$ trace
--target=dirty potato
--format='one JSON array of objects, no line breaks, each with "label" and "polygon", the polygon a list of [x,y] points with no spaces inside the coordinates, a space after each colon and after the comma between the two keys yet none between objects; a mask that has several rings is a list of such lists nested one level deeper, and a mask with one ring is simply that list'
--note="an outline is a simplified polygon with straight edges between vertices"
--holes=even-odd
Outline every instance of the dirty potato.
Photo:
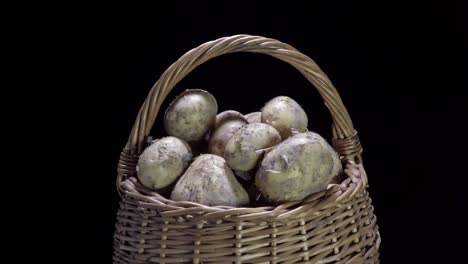
[{"label": "dirty potato", "polygon": [[287,138],[294,132],[303,132],[307,131],[308,121],[307,115],[300,105],[295,101],[291,98],[286,96],[279,96],[270,100],[263,108],[261,114],[261,122],[266,123],[274,127],[280,134],[283,140]]},{"label": "dirty potato", "polygon": [[234,134],[239,128],[248,123],[241,113],[232,110],[228,110],[221,113],[217,115],[215,125],[214,131],[211,132],[208,144],[208,153],[214,154],[220,156],[224,155],[225,148],[228,141],[232,138]]},{"label": "dirty potato", "polygon": [[192,157],[191,149],[187,143],[178,138],[169,136],[159,139],[145,149],[139,157],[139,159],[136,167],[138,180],[145,186],[153,190],[158,190],[166,187],[173,183],[183,172],[187,167]]},{"label": "dirty potato", "polygon": [[216,129],[227,121],[232,120],[240,120],[246,122],[244,123],[248,123],[247,119],[239,112],[234,110],[226,110],[216,115],[214,127],[214,129]]},{"label": "dirty potato", "polygon": [[249,197],[246,191],[237,180],[223,158],[216,155],[208,154],[197,157],[182,176],[175,186],[170,198],[176,201],[189,201],[211,206],[230,206],[237,207],[249,205]]},{"label": "dirty potato", "polygon": [[265,150],[281,142],[281,138],[278,132],[270,125],[262,123],[254,123],[243,126],[235,132],[233,137],[229,141],[226,146],[224,154],[225,159],[233,170],[241,172],[246,172],[255,168],[263,155]]},{"label": "dirty potato", "polygon": [[290,137],[277,146],[265,156],[255,176],[255,184],[264,196],[269,200],[275,202],[301,200],[312,194],[326,189],[332,178],[341,171],[341,164],[336,152],[333,149],[321,136],[312,132],[305,132]]},{"label": "dirty potato", "polygon": [[247,119],[248,123],[252,124],[253,123],[261,123],[261,112],[254,112],[250,113],[243,116]]},{"label": "dirty potato", "polygon": [[213,127],[218,109],[218,106],[216,100],[213,95],[203,90],[195,89],[193,90],[187,90],[181,94],[173,101],[165,112],[164,121],[164,126],[168,135],[177,137],[186,141],[189,142],[202,140],[205,134]]}]

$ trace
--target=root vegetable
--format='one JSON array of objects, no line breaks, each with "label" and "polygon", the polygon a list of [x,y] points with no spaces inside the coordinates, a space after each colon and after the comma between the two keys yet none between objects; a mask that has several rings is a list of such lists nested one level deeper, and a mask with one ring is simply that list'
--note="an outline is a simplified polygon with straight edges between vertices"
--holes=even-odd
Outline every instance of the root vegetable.
[{"label": "root vegetable", "polygon": [[211,133],[210,138],[208,144],[208,152],[223,157],[226,145],[233,136],[236,131],[243,126],[247,124],[247,122],[241,113],[232,110],[228,110],[217,115],[216,119],[215,128]]},{"label": "root vegetable", "polygon": [[246,125],[237,130],[227,144],[225,149],[224,156],[231,168],[236,171],[245,172],[252,170],[257,166],[258,162],[263,155],[265,150],[281,142],[281,138],[278,132],[271,125],[260,123],[255,123]]},{"label": "root vegetable", "polygon": [[197,157],[180,179],[175,186],[170,198],[176,201],[189,201],[211,206],[231,206],[235,207],[244,206],[249,204],[249,199],[248,194],[236,179],[233,173],[223,158],[212,154],[206,154]]},{"label": "root vegetable", "polygon": [[158,190],[168,186],[174,182],[183,172],[187,167],[192,157],[191,149],[187,143],[175,137],[164,137],[147,147],[139,157],[138,163],[136,168],[139,181],[145,186],[153,190]]},{"label": "root vegetable", "polygon": [[175,136],[188,142],[201,140],[208,131],[213,127],[218,109],[216,99],[209,93],[203,90],[194,89],[196,90],[187,90],[181,94],[173,101],[165,112],[164,121],[164,126],[167,133],[171,136]]},{"label": "root vegetable", "polygon": [[299,104],[291,98],[286,96],[280,96],[272,99],[263,107],[261,117],[261,122],[266,123],[274,127],[280,134],[283,140],[287,138],[295,131],[299,132],[303,132],[307,131],[308,120],[307,116],[305,112]]},{"label": "root vegetable", "polygon": [[300,200],[312,194],[326,189],[332,178],[341,171],[341,164],[337,154],[329,144],[318,134],[311,132],[306,132],[292,136],[278,145],[265,156],[256,174],[255,183],[258,188],[261,192],[268,200],[276,202]]},{"label": "root vegetable", "polygon": [[261,112],[254,112],[250,113],[243,116],[247,119],[248,123],[252,124],[253,123],[261,123]]},{"label": "root vegetable", "polygon": [[214,129],[216,129],[227,121],[236,120],[238,120],[248,123],[247,119],[239,112],[234,110],[226,110],[216,115],[214,127]]}]

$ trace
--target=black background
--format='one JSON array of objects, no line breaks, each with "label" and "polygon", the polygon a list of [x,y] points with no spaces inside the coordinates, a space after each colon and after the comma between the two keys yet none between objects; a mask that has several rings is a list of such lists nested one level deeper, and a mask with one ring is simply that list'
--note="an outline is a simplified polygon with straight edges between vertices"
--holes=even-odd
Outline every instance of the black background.
[{"label": "black background", "polygon": [[[452,19],[451,13],[441,9],[430,12],[420,6],[414,9],[404,5],[388,4],[375,5],[351,3],[341,4],[287,4],[256,7],[246,3],[208,4],[217,11],[208,9],[205,4],[178,3],[150,8],[143,13],[124,8],[91,11],[72,17],[73,22],[58,30],[59,40],[52,48],[60,47],[56,70],[57,80],[65,88],[52,92],[61,98],[58,105],[72,109],[65,119],[57,113],[56,122],[67,121],[60,142],[72,142],[76,145],[75,158],[64,163],[71,177],[78,177],[81,182],[76,192],[68,193],[66,201],[76,202],[71,210],[64,210],[65,219],[78,219],[71,232],[66,232],[62,254],[80,256],[101,263],[111,263],[115,215],[119,200],[115,189],[116,165],[140,106],[151,87],[165,69],[187,51],[209,40],[240,33],[271,37],[290,44],[316,61],[336,86],[352,118],[364,149],[363,160],[369,177],[370,191],[382,236],[381,263],[467,263],[461,248],[465,243],[461,230],[466,223],[466,195],[463,191],[466,173],[454,171],[465,164],[466,150],[462,136],[467,134],[459,125],[465,122],[466,99],[451,92],[467,86],[449,82],[466,71],[466,65],[447,71],[448,64],[435,63],[436,58],[447,57],[466,62],[466,53],[452,53],[452,48],[465,46],[460,34],[454,38],[442,29],[437,17]],[[184,79],[169,95],[162,109],[179,93],[186,89],[202,88],[209,91],[218,99],[219,111],[233,109],[246,113],[259,110],[268,99],[278,95],[288,95],[300,103],[309,115],[309,128],[330,139],[331,119],[321,99],[311,84],[289,65],[267,56],[258,54],[231,54],[208,61]],[[160,116],[151,134],[157,138],[163,134]],[[450,50],[434,44],[441,39],[450,43]],[[56,24],[67,18],[68,12],[49,23]],[[452,151],[453,146],[462,151],[461,155]],[[434,32],[445,34],[441,38]],[[68,242],[79,245],[71,247]]]}]

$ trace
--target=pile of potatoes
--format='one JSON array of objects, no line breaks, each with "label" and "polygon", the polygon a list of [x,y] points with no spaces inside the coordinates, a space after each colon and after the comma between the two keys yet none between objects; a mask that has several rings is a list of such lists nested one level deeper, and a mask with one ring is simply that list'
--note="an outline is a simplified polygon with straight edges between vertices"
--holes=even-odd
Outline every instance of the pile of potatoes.
[{"label": "pile of potatoes", "polygon": [[272,204],[303,199],[312,194],[326,189],[328,185],[342,173],[340,158],[326,140],[316,133],[308,131],[308,118],[305,112],[297,102],[286,96],[275,97],[265,104],[261,111],[244,115],[237,111],[231,110],[218,113],[218,105],[215,97],[206,91],[197,89],[184,91],[171,103],[164,115],[164,128],[169,136],[156,140],[147,147],[140,156],[137,166],[137,175],[141,184],[176,201],[189,201],[211,206],[230,206],[234,207],[255,206],[262,202]]}]

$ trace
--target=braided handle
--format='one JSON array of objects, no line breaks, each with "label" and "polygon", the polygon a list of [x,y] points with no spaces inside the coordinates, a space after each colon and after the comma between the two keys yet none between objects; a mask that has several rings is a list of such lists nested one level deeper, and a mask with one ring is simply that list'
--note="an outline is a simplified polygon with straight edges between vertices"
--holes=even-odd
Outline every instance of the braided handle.
[{"label": "braided handle", "polygon": [[180,58],[165,71],[154,85],[148,95],[139,112],[127,143],[119,163],[119,181],[122,175],[134,171],[135,158],[142,152],[149,134],[163,101],[176,84],[198,66],[215,57],[225,54],[237,52],[249,52],[266,54],[287,62],[303,74],[316,88],[322,97],[331,114],[333,122],[333,145],[338,152],[347,159],[352,159],[361,164],[361,148],[357,134],[354,128],[350,117],[336,89],[326,75],[313,60],[289,45],[276,40],[259,36],[241,35],[229,36],[205,43],[189,51]]}]

